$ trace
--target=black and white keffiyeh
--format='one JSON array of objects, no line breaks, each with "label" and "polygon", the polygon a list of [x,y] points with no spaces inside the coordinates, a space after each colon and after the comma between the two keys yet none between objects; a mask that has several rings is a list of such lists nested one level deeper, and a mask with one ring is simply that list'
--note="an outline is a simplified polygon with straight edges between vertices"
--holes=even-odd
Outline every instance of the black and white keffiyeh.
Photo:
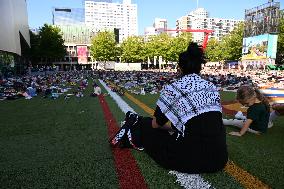
[{"label": "black and white keffiyeh", "polygon": [[190,74],[184,76],[173,83],[165,86],[161,92],[160,97],[157,102],[157,104],[165,115],[182,135],[184,136],[185,125],[187,121],[194,117],[206,112],[214,111],[218,111],[222,112],[220,101],[220,96],[218,91],[216,87],[210,82],[203,79],[197,74]]}]

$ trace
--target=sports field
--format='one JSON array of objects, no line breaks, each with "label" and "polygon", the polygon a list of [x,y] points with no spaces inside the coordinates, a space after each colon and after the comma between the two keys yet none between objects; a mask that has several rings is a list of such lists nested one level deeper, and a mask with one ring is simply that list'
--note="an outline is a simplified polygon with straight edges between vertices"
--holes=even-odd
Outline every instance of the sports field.
[{"label": "sports field", "polygon": [[[112,134],[124,117],[124,114],[110,96],[96,98],[88,96],[92,90],[90,85],[85,91],[85,97],[65,99],[61,97],[55,100],[37,97],[30,100],[0,101],[0,188],[181,188],[177,178],[167,170],[161,168],[144,153],[133,150],[127,150],[111,149],[108,143],[109,134]],[[227,140],[230,162],[224,171],[214,174],[204,174],[200,176],[215,188],[284,188],[284,145],[283,141],[284,131],[284,116],[275,122],[273,127],[264,135],[256,135],[248,133],[241,137],[227,136]],[[148,117],[149,110],[154,109],[158,95],[132,95],[131,99],[127,94],[122,97],[136,112]],[[222,92],[222,101],[229,101],[234,99],[234,93]],[[227,127],[227,132],[235,129]]]}]

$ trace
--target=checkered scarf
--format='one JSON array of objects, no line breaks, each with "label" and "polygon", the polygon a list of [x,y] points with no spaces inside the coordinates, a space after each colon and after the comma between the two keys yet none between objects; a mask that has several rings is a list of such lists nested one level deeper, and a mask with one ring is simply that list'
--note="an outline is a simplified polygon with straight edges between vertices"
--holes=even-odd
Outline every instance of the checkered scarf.
[{"label": "checkered scarf", "polygon": [[190,74],[185,76],[184,76],[173,83],[165,86],[161,92],[160,98],[158,99],[157,104],[165,115],[182,135],[184,136],[185,125],[187,121],[194,117],[206,112],[214,111],[218,111],[222,112],[220,101],[220,96],[218,91],[214,85],[210,82],[203,79],[197,74]]}]

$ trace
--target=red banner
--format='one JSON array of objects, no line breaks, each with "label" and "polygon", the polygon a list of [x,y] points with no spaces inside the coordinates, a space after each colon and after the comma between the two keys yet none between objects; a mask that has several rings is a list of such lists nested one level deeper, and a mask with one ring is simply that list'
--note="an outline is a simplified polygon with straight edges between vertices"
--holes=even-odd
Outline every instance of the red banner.
[{"label": "red banner", "polygon": [[77,50],[78,64],[87,64],[88,59],[87,56],[88,51],[87,46],[77,46]]}]

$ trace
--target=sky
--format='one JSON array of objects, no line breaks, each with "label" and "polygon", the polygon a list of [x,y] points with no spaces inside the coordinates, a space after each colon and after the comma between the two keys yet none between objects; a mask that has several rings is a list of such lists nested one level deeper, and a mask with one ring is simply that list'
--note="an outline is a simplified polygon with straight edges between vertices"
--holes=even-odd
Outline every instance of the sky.
[{"label": "sky", "polygon": [[[136,3],[138,7],[138,29],[139,35],[143,35],[145,27],[152,26],[155,18],[164,18],[168,20],[168,28],[175,28],[175,21],[182,16],[187,15],[191,11],[195,10],[197,7],[204,8],[209,12],[209,17],[223,18],[234,19],[244,19],[244,13],[245,9],[249,9],[266,3],[269,1],[267,0],[132,0],[132,3]],[[27,0],[28,15],[29,19],[29,24],[30,28],[37,28],[41,27],[45,23],[52,24],[52,7],[79,8],[83,8],[82,0]],[[275,0],[275,2],[280,2],[282,10],[284,6],[284,0]],[[113,0],[113,2],[120,2],[123,0]]]}]

